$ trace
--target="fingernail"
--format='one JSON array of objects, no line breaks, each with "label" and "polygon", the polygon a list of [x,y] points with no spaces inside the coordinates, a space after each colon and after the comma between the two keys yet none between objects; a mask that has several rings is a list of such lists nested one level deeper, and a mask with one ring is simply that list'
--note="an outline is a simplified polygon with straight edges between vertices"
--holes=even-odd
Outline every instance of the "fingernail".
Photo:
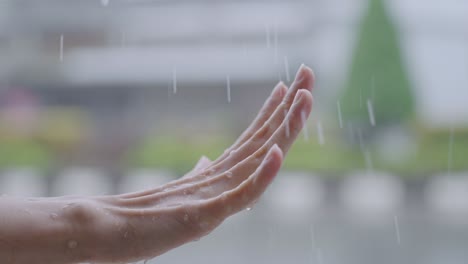
[{"label": "fingernail", "polygon": [[297,82],[301,81],[304,77],[304,70],[306,67],[304,63],[302,64],[301,64],[298,70],[295,78],[295,82]]},{"label": "fingernail", "polygon": [[283,85],[284,87],[284,84],[281,80],[274,88],[271,94],[274,95],[275,95],[280,92]]},{"label": "fingernail", "polygon": [[281,150],[278,145],[279,144],[275,143],[272,148],[272,151],[276,150],[280,150],[281,152]]},{"label": "fingernail", "polygon": [[304,89],[299,89],[296,95],[296,100],[295,98],[296,103],[298,103],[302,102],[303,99],[305,95]]}]

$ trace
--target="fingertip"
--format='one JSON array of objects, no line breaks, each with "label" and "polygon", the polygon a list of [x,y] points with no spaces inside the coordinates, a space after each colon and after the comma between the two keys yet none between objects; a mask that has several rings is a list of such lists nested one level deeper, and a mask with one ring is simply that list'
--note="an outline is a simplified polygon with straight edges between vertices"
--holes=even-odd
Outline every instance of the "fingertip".
[{"label": "fingertip", "polygon": [[281,149],[278,145],[279,144],[274,144],[270,151],[271,152],[270,155],[275,155],[279,157],[279,159],[282,159],[283,157],[283,153]]},{"label": "fingertip", "polygon": [[305,88],[309,90],[312,90],[313,85],[315,81],[315,75],[312,69],[304,64],[301,64],[296,75],[295,82],[298,83],[298,82],[305,83],[303,86]]},{"label": "fingertip", "polygon": [[272,93],[274,97],[278,96],[282,98],[286,94],[287,90],[287,86],[283,83],[285,82],[280,81],[275,87],[274,91]]},{"label": "fingertip", "polygon": [[277,145],[279,144],[274,144],[270,149],[265,159],[265,166],[267,166],[269,167],[273,166],[276,167],[271,169],[276,170],[280,167],[283,160],[283,152],[279,146]]}]

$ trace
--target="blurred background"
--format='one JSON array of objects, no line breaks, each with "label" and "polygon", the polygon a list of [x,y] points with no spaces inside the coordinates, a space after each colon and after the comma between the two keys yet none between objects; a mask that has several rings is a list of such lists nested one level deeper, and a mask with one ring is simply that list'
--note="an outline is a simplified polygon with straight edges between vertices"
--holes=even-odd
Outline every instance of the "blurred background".
[{"label": "blurred background", "polygon": [[317,79],[314,95],[314,109],[306,129],[289,153],[281,174],[253,210],[234,216],[211,235],[160,257],[153,263],[286,263],[466,263],[468,239],[468,51],[468,1],[345,0],[199,1],[131,0],[5,0],[0,2],[0,194],[36,196],[112,194],[148,188],[183,176],[203,154],[214,160],[245,129],[277,82],[291,83],[300,64],[305,63],[314,69]]}]

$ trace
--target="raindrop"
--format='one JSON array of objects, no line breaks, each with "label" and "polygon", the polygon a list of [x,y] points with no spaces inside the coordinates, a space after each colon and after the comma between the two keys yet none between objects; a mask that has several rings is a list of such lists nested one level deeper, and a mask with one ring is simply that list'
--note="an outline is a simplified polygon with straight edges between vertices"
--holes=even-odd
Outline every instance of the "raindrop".
[{"label": "raindrop", "polygon": [[175,66],[174,66],[172,74],[172,79],[173,89],[173,93],[176,94],[177,92],[177,70]]},{"label": "raindrop", "polygon": [[278,62],[278,31],[277,26],[275,23],[274,30],[274,63],[277,64]]},{"label": "raindrop", "polygon": [[317,248],[317,262],[318,264],[322,264],[324,263],[323,258],[323,253],[321,248]]},{"label": "raindrop", "polygon": [[339,127],[342,128],[343,128],[343,122],[341,109],[341,105],[339,100],[338,99],[337,104],[338,117],[339,123]]},{"label": "raindrop", "polygon": [[375,119],[373,107],[372,103],[370,99],[368,99],[367,102],[367,107],[368,109],[370,122],[372,126],[375,126]]},{"label": "raindrop", "polygon": [[230,78],[229,74],[226,78],[227,84],[226,88],[227,90],[227,98],[229,104],[231,101],[231,87],[230,82]]},{"label": "raindrop", "polygon": [[314,224],[311,224],[310,227],[310,239],[313,246],[316,246],[317,242],[316,244],[316,237]]},{"label": "raindrop", "polygon": [[69,240],[67,244],[68,244],[68,248],[71,249],[75,249],[78,245],[77,241],[73,240]]},{"label": "raindrop", "polygon": [[266,26],[265,24],[266,36],[266,42],[267,48],[270,48],[271,47],[270,38],[270,28],[268,24]]},{"label": "raindrop", "polygon": [[398,218],[395,214],[394,219],[394,225],[395,227],[396,237],[398,245],[402,244],[401,243],[400,233],[399,224]]},{"label": "raindrop", "polygon": [[363,107],[362,92],[362,88],[360,88],[359,93],[360,93],[359,96],[359,103],[361,109]]},{"label": "raindrop", "polygon": [[301,112],[301,118],[303,126],[303,130],[304,138],[307,142],[309,140],[309,136],[307,124],[306,119],[305,112]]},{"label": "raindrop", "polygon": [[289,83],[290,82],[290,78],[289,67],[288,57],[286,56],[284,56],[284,63],[285,67],[286,79]]},{"label": "raindrop", "polygon": [[318,141],[320,145],[324,145],[325,144],[325,140],[323,130],[322,124],[320,120],[318,120],[317,125],[317,129]]},{"label": "raindrop", "polygon": [[60,62],[63,62],[63,58],[64,46],[64,36],[62,33],[60,36],[60,54],[59,52],[60,56],[59,54],[60,58]]},{"label": "raindrop", "polygon": [[453,126],[454,125],[450,126],[449,147],[448,154],[448,163],[447,167],[448,173],[450,173],[452,166],[453,154],[453,150],[454,134],[454,130]]}]

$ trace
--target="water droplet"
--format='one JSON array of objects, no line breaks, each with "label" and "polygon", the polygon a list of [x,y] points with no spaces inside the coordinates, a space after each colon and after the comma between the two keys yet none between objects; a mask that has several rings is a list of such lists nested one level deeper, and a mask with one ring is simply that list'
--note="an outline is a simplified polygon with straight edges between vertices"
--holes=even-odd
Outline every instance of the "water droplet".
[{"label": "water droplet", "polygon": [[60,36],[60,52],[59,54],[60,58],[60,62],[63,62],[63,57],[64,41],[64,36],[62,33]]},{"label": "water droplet", "polygon": [[271,45],[270,40],[270,28],[268,24],[266,26],[265,24],[266,38],[266,42],[267,48],[270,48]]},{"label": "water droplet", "polygon": [[396,235],[397,242],[400,246],[401,242],[400,234],[399,223],[398,218],[395,214],[394,219],[394,223]]},{"label": "water droplet", "polygon": [[233,174],[231,171],[228,171],[224,174],[226,174],[227,178],[232,178]]},{"label": "water droplet", "polygon": [[343,121],[342,117],[341,106],[340,101],[337,101],[337,109],[338,113],[339,127],[342,128],[343,128]]},{"label": "water droplet", "polygon": [[323,258],[323,253],[321,248],[317,248],[316,250],[317,254],[316,252],[317,256],[317,262],[318,264],[322,264],[324,263]]},{"label": "water droplet", "polygon": [[376,125],[375,120],[374,112],[372,103],[370,99],[368,99],[367,102],[367,106],[369,115],[369,119],[372,126],[375,126]]},{"label": "water droplet", "polygon": [[67,203],[66,205],[62,207],[62,211],[63,210],[76,204],[74,203]]},{"label": "water droplet", "polygon": [[449,174],[452,168],[453,158],[453,152],[454,134],[454,130],[453,123],[450,127],[449,143],[448,156],[447,169],[447,171]]},{"label": "water droplet", "polygon": [[277,64],[278,62],[278,27],[276,23],[274,26],[274,63]]},{"label": "water droplet", "polygon": [[227,82],[227,87],[226,85],[227,93],[227,98],[229,104],[231,101],[231,88],[230,81],[230,77],[229,74],[226,78]]},{"label": "water droplet", "polygon": [[317,127],[318,141],[320,145],[324,145],[325,143],[325,139],[324,137],[322,124],[320,120],[317,123]]},{"label": "water droplet", "polygon": [[286,79],[289,83],[290,79],[289,66],[288,57],[286,56],[284,56],[285,71],[286,75]]},{"label": "water droplet", "polygon": [[71,249],[75,249],[78,245],[77,241],[73,240],[69,240],[71,241],[68,241],[68,248]]},{"label": "water droplet", "polygon": [[172,74],[172,79],[173,89],[173,93],[176,94],[177,92],[177,70],[175,66],[174,66]]},{"label": "water droplet", "polygon": [[251,211],[252,208],[251,207],[247,207],[246,209],[247,211]]},{"label": "water droplet", "polygon": [[307,124],[306,119],[305,112],[301,112],[301,119],[303,126],[303,132],[305,141],[308,141],[309,140],[309,136]]},{"label": "water droplet", "polygon": [[201,221],[199,225],[202,230],[204,230],[208,229],[211,225],[210,226],[209,222]]}]

